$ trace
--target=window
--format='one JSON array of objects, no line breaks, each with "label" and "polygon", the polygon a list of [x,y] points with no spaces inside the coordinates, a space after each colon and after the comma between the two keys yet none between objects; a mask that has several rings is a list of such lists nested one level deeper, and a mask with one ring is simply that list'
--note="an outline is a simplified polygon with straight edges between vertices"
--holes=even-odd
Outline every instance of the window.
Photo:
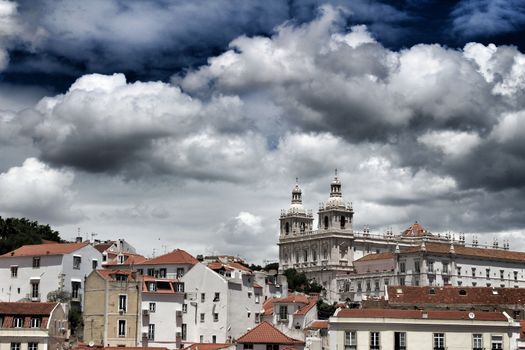
[{"label": "window", "polygon": [[32,267],[35,268],[39,268],[40,266],[40,257],[33,257]]},{"label": "window", "polygon": [[40,328],[41,324],[41,318],[36,317],[31,319],[31,328]]},{"label": "window", "polygon": [[128,280],[128,276],[125,274],[121,274],[117,273],[115,276],[115,280],[118,281],[123,282]]},{"label": "window", "polygon": [[296,263],[299,263],[300,258],[299,255],[299,251],[296,251],[295,253],[295,257]]},{"label": "window", "polygon": [[494,350],[498,350],[503,349],[503,336],[499,335],[492,335],[491,338],[491,349]]},{"label": "window", "polygon": [[260,313],[255,313],[255,323],[260,323]]},{"label": "window", "polygon": [[187,324],[183,323],[181,326],[181,334],[182,332],[181,336],[182,340],[186,340],[187,336]]},{"label": "window", "polygon": [[308,260],[308,252],[305,248],[305,250],[303,250],[303,256],[304,262],[307,262]]},{"label": "window", "polygon": [[380,348],[380,333],[378,332],[370,332],[370,349],[373,350],[379,350]]},{"label": "window", "polygon": [[420,273],[420,262],[419,260],[415,260],[414,263],[414,268],[416,273]]},{"label": "window", "polygon": [[15,317],[13,320],[13,328],[21,328],[23,325],[23,318],[21,317]]},{"label": "window", "polygon": [[218,322],[219,320],[219,314],[217,313],[213,313],[213,320],[214,322]]},{"label": "window", "polygon": [[457,268],[457,275],[458,277],[461,276],[461,268],[459,265]]},{"label": "window", "polygon": [[314,250],[312,250],[312,259],[313,261],[317,261],[317,252],[314,248]]},{"label": "window", "polygon": [[253,350],[253,344],[243,344],[243,350]]},{"label": "window", "polygon": [[72,287],[71,298],[74,299],[78,299],[80,295],[79,291],[81,287],[81,282],[75,281],[72,282]]},{"label": "window", "polygon": [[279,320],[287,320],[288,318],[288,309],[286,305],[280,305],[279,308]]},{"label": "window", "polygon": [[429,277],[428,279],[429,283],[430,286],[434,285],[434,278],[433,277]]},{"label": "window", "polygon": [[150,302],[149,305],[149,311],[151,312],[155,312],[156,310],[156,303],[154,302]]},{"label": "window", "polygon": [[443,274],[447,274],[449,273],[449,269],[448,266],[449,268],[448,262],[443,262],[442,265],[442,272]]},{"label": "window", "polygon": [[476,268],[471,268],[472,276],[472,277],[476,277]]},{"label": "window", "polygon": [[405,284],[405,277],[400,277],[399,280],[399,284],[402,286],[406,285]]},{"label": "window", "polygon": [[155,292],[157,289],[156,283],[154,282],[150,282],[149,284],[149,288],[148,288],[150,292]]},{"label": "window", "polygon": [[21,348],[21,343],[11,343],[11,345],[10,349],[13,350],[20,350]]},{"label": "window", "polygon": [[187,313],[187,304],[183,304],[182,307],[182,311],[183,313]]},{"label": "window", "polygon": [[418,286],[420,285],[420,281],[418,277],[417,277],[415,278],[414,279],[414,286]]},{"label": "window", "polygon": [[433,349],[436,350],[444,350],[445,348],[445,338],[444,333],[434,333],[433,336]]},{"label": "window", "polygon": [[472,349],[475,350],[482,350],[483,348],[483,339],[482,334],[473,334],[472,343]]},{"label": "window", "polygon": [[34,299],[38,299],[39,297],[39,281],[31,281],[31,298]]},{"label": "window", "polygon": [[11,266],[11,276],[12,278],[16,278],[18,273],[18,266]]},{"label": "window", "polygon": [[216,335],[212,335],[212,343],[216,343]]},{"label": "window", "polygon": [[356,332],[354,331],[345,331],[345,337],[344,342],[345,350],[356,350],[357,348],[357,339]]},{"label": "window", "polygon": [[38,343],[34,342],[29,342],[28,345],[28,350],[37,350],[38,348]]},{"label": "window", "polygon": [[183,276],[184,274],[184,268],[177,268],[176,272],[177,278],[179,278]]},{"label": "window", "polygon": [[266,350],[279,350],[279,344],[267,344],[266,346]]},{"label": "window", "polygon": [[371,285],[370,281],[366,281],[366,291],[370,291],[371,289]]},{"label": "window", "polygon": [[118,336],[121,337],[125,337],[126,335],[126,320],[118,320]]},{"label": "window", "polygon": [[513,272],[514,276],[514,280],[517,281],[518,279],[518,272],[516,271]]},{"label": "window", "polygon": [[434,263],[433,261],[429,261],[428,264],[428,271],[429,273],[433,273],[434,271]]},{"label": "window", "polygon": [[98,266],[98,260],[94,259],[92,261],[92,269],[96,269]]},{"label": "window", "polygon": [[180,292],[183,293],[184,291],[184,283],[175,283],[176,292]]},{"label": "window", "polygon": [[504,270],[500,270],[500,279],[504,279]]},{"label": "window", "polygon": [[323,259],[326,259],[324,260],[328,259],[328,251],[325,247],[325,249],[323,249]]},{"label": "window", "polygon": [[449,285],[450,283],[449,277],[443,277],[443,284],[445,285]]},{"label": "window", "polygon": [[215,292],[214,298],[213,301],[216,302],[220,301],[220,292]]},{"label": "window", "polygon": [[361,292],[362,288],[361,286],[361,282],[357,282],[357,291],[360,292]]},{"label": "window", "polygon": [[252,294],[253,293],[249,292],[247,294],[249,299],[250,297],[251,299]]},{"label": "window", "polygon": [[160,269],[159,270],[159,278],[166,278],[167,274],[167,272],[166,268],[162,268]]},{"label": "window", "polygon": [[150,276],[154,276],[155,272],[154,268],[148,268],[147,271],[147,275]]},{"label": "window", "polygon": [[205,293],[201,293],[201,302],[205,302]]},{"label": "window", "polygon": [[204,336],[202,335],[200,335],[200,343],[203,343],[204,341]]},{"label": "window", "polygon": [[260,295],[256,294],[255,297],[255,303],[258,304],[260,303]]},{"label": "window", "polygon": [[395,332],[394,335],[394,341],[395,343],[394,350],[406,350],[406,333],[404,332]]},{"label": "window", "polygon": [[81,261],[81,257],[79,256],[73,256],[73,269],[80,269]]},{"label": "window", "polygon": [[205,321],[205,315],[204,313],[200,313],[200,323],[204,323]]},{"label": "window", "polygon": [[406,271],[406,263],[404,262],[400,262],[399,268],[400,272],[401,273],[405,273]]},{"label": "window", "polygon": [[375,280],[374,285],[375,290],[378,291],[379,291],[380,287],[380,283],[379,280]]},{"label": "window", "polygon": [[247,318],[250,318],[251,314],[251,313],[249,310],[247,313]]},{"label": "window", "polygon": [[124,262],[125,258],[123,254],[119,254],[117,257],[118,264],[124,264]]},{"label": "window", "polygon": [[148,340],[154,340],[155,338],[155,324],[149,324],[148,327]]},{"label": "window", "polygon": [[126,312],[127,306],[127,295],[119,295],[119,311]]}]

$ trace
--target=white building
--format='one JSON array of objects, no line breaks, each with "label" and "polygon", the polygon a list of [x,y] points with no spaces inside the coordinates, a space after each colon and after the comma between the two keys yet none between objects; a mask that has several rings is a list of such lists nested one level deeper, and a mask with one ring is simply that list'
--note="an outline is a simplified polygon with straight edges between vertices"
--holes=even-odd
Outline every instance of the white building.
[{"label": "white building", "polygon": [[395,235],[390,231],[380,234],[371,234],[367,228],[362,232],[355,231],[352,227],[354,212],[351,205],[342,200],[341,183],[336,174],[330,186],[330,197],[325,203],[321,203],[318,212],[318,229],[313,231],[313,216],[311,211],[306,211],[302,204],[302,192],[297,184],[292,191],[292,202],[288,210],[282,210],[280,218],[279,255],[279,268],[281,273],[288,268],[294,268],[324,286],[324,296],[331,302],[350,300],[358,301],[369,296],[380,297],[385,285],[405,284],[414,285],[433,285],[519,287],[525,287],[525,253],[510,251],[507,242],[501,248],[496,241],[489,247],[481,247],[475,238],[471,245],[466,244],[463,234],[456,241],[453,235],[435,235],[426,230],[417,222],[399,235]]},{"label": "white building", "polygon": [[169,349],[176,349],[180,348],[182,337],[182,306],[184,303],[184,284],[176,279],[158,278],[147,276],[143,276],[143,288],[141,296],[141,300],[142,308],[141,312],[142,318],[142,346],[147,347],[165,347]]},{"label": "white building", "polygon": [[330,319],[329,330],[330,349],[335,350],[380,350],[432,349],[436,350],[471,349],[475,350],[488,349],[499,349],[512,350],[517,349],[518,340],[520,336],[520,323],[515,321],[504,313],[494,312],[453,311],[447,310],[433,311],[411,310],[376,309],[341,309]]},{"label": "white building", "polygon": [[67,316],[64,309],[61,304],[56,302],[52,303],[44,302],[40,303],[20,302],[0,302],[0,350],[52,350],[61,349],[66,343],[69,333]]},{"label": "white building", "polygon": [[100,252],[87,243],[54,243],[48,244],[26,245],[6,254],[0,256],[0,300],[5,301],[17,301],[21,300],[46,301],[48,293],[59,289],[71,293],[72,302],[82,303],[84,277],[90,273],[93,269],[100,265],[102,257]]}]

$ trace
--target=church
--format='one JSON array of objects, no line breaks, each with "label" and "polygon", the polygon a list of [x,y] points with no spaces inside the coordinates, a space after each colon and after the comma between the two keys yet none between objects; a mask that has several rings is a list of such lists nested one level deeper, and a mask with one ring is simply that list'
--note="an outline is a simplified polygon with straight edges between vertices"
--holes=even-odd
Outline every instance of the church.
[{"label": "church", "polygon": [[312,211],[304,208],[302,201],[302,191],[298,184],[292,189],[291,206],[286,210],[282,210],[280,215],[279,256],[279,273],[291,268],[305,273],[308,278],[314,280],[324,288],[322,296],[330,302],[349,301],[358,301],[383,297],[386,286],[393,285],[513,287],[520,288],[525,287],[525,252],[510,251],[507,243],[500,247],[496,240],[491,247],[479,245],[475,238],[471,244],[466,244],[464,235],[459,235],[459,239],[451,235],[432,234],[417,222],[398,235],[390,231],[381,234],[371,234],[367,228],[361,232],[353,229],[354,211],[351,204],[344,201],[342,194],[342,184],[336,172],[330,184],[329,198],[319,205],[317,229],[313,228],[314,220]]}]

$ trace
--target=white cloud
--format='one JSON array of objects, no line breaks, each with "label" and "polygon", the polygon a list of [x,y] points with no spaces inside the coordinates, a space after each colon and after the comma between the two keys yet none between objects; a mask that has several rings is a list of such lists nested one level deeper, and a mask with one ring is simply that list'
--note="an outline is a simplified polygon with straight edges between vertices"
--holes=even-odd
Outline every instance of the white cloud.
[{"label": "white cloud", "polygon": [[6,172],[0,174],[0,191],[2,194],[2,200],[0,206],[0,212],[5,216],[22,216],[47,222],[51,221],[56,222],[62,222],[81,219],[80,213],[72,209],[74,193],[71,189],[74,180],[74,176],[72,172],[53,169],[34,158],[27,158],[20,167],[12,167]]},{"label": "white cloud", "polygon": [[0,71],[4,69],[8,65],[9,58],[7,50],[7,46],[12,38],[19,33],[20,28],[17,19],[17,3],[6,0],[0,0]]},{"label": "white cloud", "polygon": [[463,156],[471,151],[475,147],[481,144],[482,140],[477,133],[454,131],[446,130],[448,131],[432,131],[418,137],[418,141],[428,146],[436,149],[444,153],[448,156],[455,157]]}]

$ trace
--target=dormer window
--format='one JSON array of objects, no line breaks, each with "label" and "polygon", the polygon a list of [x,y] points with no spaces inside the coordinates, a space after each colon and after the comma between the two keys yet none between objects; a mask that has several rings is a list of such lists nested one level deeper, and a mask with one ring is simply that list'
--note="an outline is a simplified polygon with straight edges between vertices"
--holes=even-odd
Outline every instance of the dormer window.
[{"label": "dormer window", "polygon": [[15,317],[13,320],[13,328],[22,328],[23,324],[23,318],[21,317]]},{"label": "dormer window", "polygon": [[155,292],[157,290],[157,286],[155,282],[150,282],[149,285],[149,291],[151,292]]},{"label": "dormer window", "polygon": [[126,281],[128,280],[128,276],[124,274],[116,274],[115,276],[115,280],[118,281]]},{"label": "dormer window", "polygon": [[118,264],[122,264],[124,263],[124,259],[125,259],[124,255],[120,254],[117,257]]},{"label": "dormer window", "polygon": [[31,319],[31,328],[40,328],[41,324],[41,318],[36,317]]}]

